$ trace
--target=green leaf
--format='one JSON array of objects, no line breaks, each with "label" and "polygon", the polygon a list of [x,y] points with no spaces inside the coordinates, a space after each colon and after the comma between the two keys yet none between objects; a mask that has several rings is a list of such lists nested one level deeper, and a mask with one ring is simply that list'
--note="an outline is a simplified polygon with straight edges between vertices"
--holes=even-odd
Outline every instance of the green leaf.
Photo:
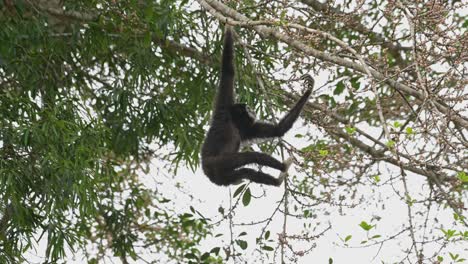
[{"label": "green leaf", "polygon": [[463,171],[460,172],[459,173],[458,171],[457,176],[460,180],[461,181],[464,183],[467,183],[468,181],[468,174]]},{"label": "green leaf", "polygon": [[392,140],[389,140],[386,144],[387,147],[392,148],[395,146],[396,142]]},{"label": "green leaf", "polygon": [[441,262],[445,259],[441,256],[437,256],[437,260],[440,262]]},{"label": "green leaf", "polygon": [[236,240],[237,245],[239,245],[241,249],[245,250],[248,246],[248,243],[246,241],[242,240]]},{"label": "green leaf", "polygon": [[273,251],[274,249],[272,247],[268,246],[263,246],[262,249],[264,249],[266,251]]},{"label": "green leaf", "polygon": [[225,212],[223,207],[220,206],[218,209],[218,212],[222,214],[223,216]]},{"label": "green leaf", "polygon": [[448,240],[456,235],[456,230],[449,229],[447,230],[441,229],[445,236],[447,240]]},{"label": "green leaf", "polygon": [[356,130],[356,128],[354,127],[347,127],[349,126],[345,127],[346,132],[350,135],[354,134]]},{"label": "green leaf", "polygon": [[333,259],[331,258],[329,258],[328,262],[329,264],[333,264]]},{"label": "green leaf", "polygon": [[373,178],[376,183],[380,182],[381,180],[380,176],[379,175],[375,175]]},{"label": "green leaf", "polygon": [[410,135],[414,134],[414,132],[412,128],[410,127],[406,127],[406,132],[409,136]]},{"label": "green leaf", "polygon": [[347,235],[344,241],[347,242],[352,238],[352,235],[348,235],[348,237]]},{"label": "green leaf", "polygon": [[23,142],[24,146],[28,146],[29,140],[30,130],[26,129],[24,129],[23,140]]},{"label": "green leaf", "polygon": [[147,32],[144,37],[143,43],[145,48],[149,48],[151,45],[152,40],[151,33],[152,32]]},{"label": "green leaf", "polygon": [[408,193],[406,196],[406,201],[409,206],[412,206],[414,204],[415,200],[416,199],[412,199],[412,198]]},{"label": "green leaf", "polygon": [[396,121],[395,121],[393,125],[395,128],[398,128],[402,126],[402,124],[400,122]]},{"label": "green leaf", "polygon": [[367,222],[363,221],[359,224],[360,227],[366,231],[367,231],[371,230],[374,226],[373,225],[369,225]]},{"label": "green leaf", "polygon": [[333,93],[334,95],[338,95],[342,93],[343,93],[343,92],[345,88],[345,86],[343,82],[341,81],[340,80],[337,84],[335,89]]},{"label": "green leaf", "polygon": [[462,27],[463,28],[468,28],[468,19],[467,19],[463,22]]},{"label": "green leaf", "polygon": [[324,157],[328,155],[329,151],[328,153],[328,150],[319,150],[319,152],[320,156]]},{"label": "green leaf", "polygon": [[248,206],[251,200],[251,193],[250,188],[247,188],[242,198],[242,202],[244,206]]},{"label": "green leaf", "polygon": [[247,233],[245,232],[241,232],[238,236],[238,237],[247,235]]},{"label": "green leaf", "polygon": [[314,150],[315,149],[315,145],[310,145],[308,146],[307,146],[301,149],[301,151],[306,152],[310,152]]},{"label": "green leaf", "polygon": [[246,185],[247,184],[242,184],[242,185],[238,187],[234,193],[233,198],[239,195],[243,190]]},{"label": "green leaf", "polygon": [[282,22],[286,20],[286,13],[287,15],[286,10],[283,10],[280,14],[280,19]]},{"label": "green leaf", "polygon": [[220,247],[214,247],[210,252],[216,254],[214,255],[219,255]]},{"label": "green leaf", "polygon": [[201,260],[205,260],[208,259],[209,255],[210,257],[210,253],[207,252],[203,254],[200,258]]},{"label": "green leaf", "polygon": [[266,240],[270,237],[270,231],[266,231],[264,236]]},{"label": "green leaf", "polygon": [[460,254],[454,254],[449,252],[449,254],[451,258],[451,259],[456,261],[458,259],[459,255]]},{"label": "green leaf", "polygon": [[355,89],[358,90],[360,87],[360,83],[359,81],[360,77],[354,77],[350,79],[351,86]]},{"label": "green leaf", "polygon": [[189,254],[185,254],[184,257],[190,259],[197,259],[197,256],[196,255],[192,253],[187,253]]}]

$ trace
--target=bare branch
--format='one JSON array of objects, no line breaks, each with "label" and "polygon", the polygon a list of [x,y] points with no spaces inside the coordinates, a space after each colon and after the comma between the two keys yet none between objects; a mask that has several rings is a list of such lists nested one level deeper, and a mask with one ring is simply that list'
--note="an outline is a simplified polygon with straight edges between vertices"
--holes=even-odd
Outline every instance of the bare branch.
[{"label": "bare branch", "polygon": [[301,0],[299,1],[311,7],[315,10],[321,12],[328,12],[334,15],[339,16],[344,16],[349,17],[352,22],[347,24],[347,25],[363,35],[368,36],[372,36],[374,40],[380,43],[383,47],[387,48],[390,53],[396,60],[398,64],[405,68],[408,66],[406,62],[403,59],[400,53],[401,50],[411,50],[411,48],[401,46],[399,43],[395,44],[388,40],[381,34],[373,31],[369,29],[359,21],[362,19],[357,15],[348,13],[345,13],[338,9],[330,6],[317,0]]}]

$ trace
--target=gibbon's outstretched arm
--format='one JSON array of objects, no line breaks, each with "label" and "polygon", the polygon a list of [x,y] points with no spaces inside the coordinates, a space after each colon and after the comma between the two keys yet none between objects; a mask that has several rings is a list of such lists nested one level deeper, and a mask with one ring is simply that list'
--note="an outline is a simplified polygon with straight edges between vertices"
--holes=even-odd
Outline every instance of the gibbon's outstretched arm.
[{"label": "gibbon's outstretched arm", "polygon": [[215,111],[225,110],[234,104],[234,76],[235,74],[233,58],[233,35],[232,30],[230,26],[226,25],[225,29],[222,59],[221,74],[216,100]]},{"label": "gibbon's outstretched arm", "polygon": [[247,129],[247,131],[243,131],[242,140],[248,140],[256,138],[260,138],[281,137],[290,129],[299,116],[301,112],[311,93],[311,88],[304,93],[304,94],[291,110],[283,117],[277,125],[268,123],[260,122],[255,122],[251,128]]},{"label": "gibbon's outstretched arm", "polygon": [[309,88],[304,94],[296,104],[280,121],[278,125],[278,131],[276,131],[280,134],[277,136],[283,136],[292,126],[299,116],[304,106],[308,99],[311,94],[311,90]]}]

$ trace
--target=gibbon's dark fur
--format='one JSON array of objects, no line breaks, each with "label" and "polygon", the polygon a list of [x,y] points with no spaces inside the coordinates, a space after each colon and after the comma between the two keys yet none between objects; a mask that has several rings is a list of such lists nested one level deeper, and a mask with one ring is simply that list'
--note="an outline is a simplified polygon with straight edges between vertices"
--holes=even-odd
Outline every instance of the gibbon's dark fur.
[{"label": "gibbon's dark fur", "polygon": [[[310,87],[291,110],[283,117],[277,125],[258,121],[248,107],[244,104],[235,103],[234,86],[234,76],[235,72],[233,60],[233,36],[232,29],[227,25],[225,32],[220,83],[215,100],[211,126],[207,133],[201,152],[203,170],[212,182],[218,185],[227,185],[239,183],[243,178],[257,183],[280,186],[283,181],[285,173],[292,161],[283,163],[267,154],[258,152],[239,152],[241,142],[262,138],[281,137],[292,127],[311,93]],[[257,164],[266,166],[282,171],[280,177],[276,178],[268,174],[249,168],[241,167],[248,164]]]}]

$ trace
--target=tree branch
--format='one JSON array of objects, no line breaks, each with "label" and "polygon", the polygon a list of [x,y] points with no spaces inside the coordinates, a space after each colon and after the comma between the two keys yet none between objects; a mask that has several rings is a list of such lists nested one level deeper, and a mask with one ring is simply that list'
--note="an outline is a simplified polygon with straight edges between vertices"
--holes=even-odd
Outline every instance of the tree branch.
[{"label": "tree branch", "polygon": [[395,58],[397,64],[403,67],[401,68],[406,68],[408,65],[401,56],[400,51],[403,50],[408,51],[412,49],[409,47],[404,47],[399,44],[395,44],[389,41],[381,34],[373,31],[369,29],[360,22],[361,18],[357,15],[343,12],[337,8],[332,7],[324,3],[322,3],[316,0],[300,0],[300,2],[309,6],[315,10],[321,12],[326,12],[331,13],[337,16],[343,16],[350,17],[353,22],[347,24],[347,25],[363,35],[367,36],[371,36],[376,41],[381,43],[383,47],[388,49],[389,53]]},{"label": "tree branch", "polygon": [[[245,16],[230,8],[222,3],[215,0],[197,0],[201,5],[222,22],[234,25],[241,23],[248,23],[244,25],[252,24],[254,26],[251,26],[256,32],[265,37],[272,37],[285,43],[292,47],[316,58],[333,63],[337,65],[355,70],[363,74],[367,74],[367,70],[365,66],[348,60],[319,51],[300,41],[286,34],[284,34],[274,28],[256,24]],[[423,93],[406,85],[396,81],[373,69],[369,69],[372,77],[379,81],[384,82],[403,93],[414,97],[421,102],[428,100]],[[450,120],[462,127],[468,130],[468,118],[462,116],[438,100],[433,101],[434,106]]]}]

